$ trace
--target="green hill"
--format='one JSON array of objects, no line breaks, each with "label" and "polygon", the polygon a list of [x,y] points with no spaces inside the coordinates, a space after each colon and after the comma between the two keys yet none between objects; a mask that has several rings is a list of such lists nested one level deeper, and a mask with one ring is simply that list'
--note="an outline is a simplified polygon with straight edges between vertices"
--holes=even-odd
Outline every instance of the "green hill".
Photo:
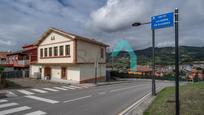
[{"label": "green hill", "polygon": [[[204,47],[199,47],[185,46],[181,46],[179,50],[180,58],[180,62],[181,64],[188,63],[192,63],[192,61],[204,61]],[[169,65],[174,64],[175,55],[174,49],[175,51],[174,47],[163,47],[161,48],[155,48],[155,54],[156,64],[163,65]],[[141,50],[136,50],[135,52],[138,58],[138,64],[144,65],[148,65],[151,64],[152,54],[152,47]],[[114,62],[118,62],[129,63],[127,60],[129,59],[129,56],[127,52],[123,51],[115,58],[114,57]],[[111,53],[108,53],[107,60],[110,64],[111,63],[112,57],[111,58]]]}]

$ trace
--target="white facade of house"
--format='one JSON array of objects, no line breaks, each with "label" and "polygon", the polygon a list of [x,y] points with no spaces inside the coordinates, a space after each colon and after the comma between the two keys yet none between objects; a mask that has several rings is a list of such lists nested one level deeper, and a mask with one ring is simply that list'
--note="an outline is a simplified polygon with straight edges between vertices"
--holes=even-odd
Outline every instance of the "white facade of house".
[{"label": "white facade of house", "polygon": [[74,36],[64,32],[54,29],[50,28],[42,37],[38,42],[38,59],[37,63],[31,65],[30,68],[30,77],[34,77],[35,79],[40,73],[41,79],[49,79],[54,81],[65,82],[73,82],[77,83],[90,82],[94,80],[95,76],[95,65],[96,59],[98,63],[97,70],[97,75],[98,79],[105,79],[106,73],[106,57],[105,53],[107,45],[104,44],[93,40],[89,40],[82,38],[82,39],[78,36]]}]

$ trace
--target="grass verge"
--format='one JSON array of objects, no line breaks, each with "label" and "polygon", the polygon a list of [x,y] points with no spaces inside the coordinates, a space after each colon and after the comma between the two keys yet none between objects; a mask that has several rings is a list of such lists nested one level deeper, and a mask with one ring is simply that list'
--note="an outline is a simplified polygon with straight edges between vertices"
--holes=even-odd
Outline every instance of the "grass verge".
[{"label": "grass verge", "polygon": [[[197,83],[188,83],[187,85],[181,86],[180,87],[180,111],[181,115],[203,115],[204,113],[204,82],[201,82]],[[175,88],[173,87],[169,87],[164,89],[160,92],[152,103],[144,113],[144,115],[175,115]]]}]

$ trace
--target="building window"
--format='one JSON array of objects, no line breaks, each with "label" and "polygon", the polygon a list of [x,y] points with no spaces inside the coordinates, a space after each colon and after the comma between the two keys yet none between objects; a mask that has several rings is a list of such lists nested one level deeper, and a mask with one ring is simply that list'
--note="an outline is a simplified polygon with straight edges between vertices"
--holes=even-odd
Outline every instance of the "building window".
[{"label": "building window", "polygon": [[52,47],[50,47],[49,50],[49,55],[51,58],[52,54]]},{"label": "building window", "polygon": [[45,48],[44,51],[44,56],[47,57],[47,48]]},{"label": "building window", "polygon": [[66,48],[65,51],[67,56],[70,56],[70,45],[66,45],[65,48]]},{"label": "building window", "polygon": [[51,36],[51,40],[55,40],[55,36]]},{"label": "building window", "polygon": [[43,49],[40,49],[40,57],[43,57]]},{"label": "building window", "polygon": [[104,58],[104,50],[105,49],[101,48],[101,58]]},{"label": "building window", "polygon": [[58,47],[54,47],[54,56],[58,56]]},{"label": "building window", "polygon": [[63,56],[64,54],[64,47],[62,46],[60,46],[60,56]]}]

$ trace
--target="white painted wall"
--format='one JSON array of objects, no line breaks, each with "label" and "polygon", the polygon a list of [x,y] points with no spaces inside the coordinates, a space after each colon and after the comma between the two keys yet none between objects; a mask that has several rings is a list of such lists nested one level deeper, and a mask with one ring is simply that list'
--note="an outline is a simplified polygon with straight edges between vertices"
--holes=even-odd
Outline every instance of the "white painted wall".
[{"label": "white painted wall", "polygon": [[[80,78],[81,81],[89,79],[95,78],[95,65],[93,64],[80,64],[81,75]],[[106,65],[104,64],[99,64],[98,67],[97,73],[97,77],[102,77],[106,76]]]},{"label": "white painted wall", "polygon": [[[86,42],[79,40],[77,40],[77,62],[80,63],[84,63],[82,62],[88,63],[86,62],[91,63],[89,62],[94,63],[97,57],[98,57],[99,61],[100,62],[105,63],[106,59],[105,51],[105,47],[104,47],[97,45]],[[100,51],[102,47],[104,50],[104,58],[101,58],[101,55]]]},{"label": "white painted wall", "polygon": [[[53,32],[49,34],[45,40],[44,38],[44,42],[43,40],[40,45],[44,45],[51,44],[58,42],[64,42],[72,40],[72,38],[70,38],[70,39],[61,35],[57,34],[54,32]],[[55,40],[51,40],[52,35],[53,36],[55,36]]]},{"label": "white painted wall", "polygon": [[80,80],[81,71],[79,67],[77,66],[70,66],[72,67],[67,67],[67,80],[75,81],[79,82]]},{"label": "white painted wall", "polygon": [[[74,49],[73,46],[74,41],[73,40],[57,34],[55,33],[50,33],[52,34],[48,35],[46,39],[39,45],[38,50],[38,63],[72,63],[73,61],[74,54],[73,49]],[[70,45],[70,57],[65,57],[57,58],[59,57],[55,58],[53,57],[51,58],[44,58],[46,59],[40,58],[40,49],[42,48],[44,48],[42,49],[47,48],[47,52],[48,56],[49,57],[49,47],[52,47],[52,55],[54,55],[54,47],[58,47],[58,55],[59,55],[60,49],[59,47],[62,46],[64,46],[64,57],[65,55],[65,45]],[[53,36],[55,36],[55,40],[51,40],[52,35]]]},{"label": "white painted wall", "polygon": [[39,73],[40,72],[39,69],[43,67],[39,65],[30,65],[30,72],[29,70],[30,74],[31,79],[32,78],[36,78],[37,77],[33,75],[35,75],[35,73]]},{"label": "white painted wall", "polygon": [[51,66],[51,80],[57,81],[55,80],[61,80],[61,66]]}]

